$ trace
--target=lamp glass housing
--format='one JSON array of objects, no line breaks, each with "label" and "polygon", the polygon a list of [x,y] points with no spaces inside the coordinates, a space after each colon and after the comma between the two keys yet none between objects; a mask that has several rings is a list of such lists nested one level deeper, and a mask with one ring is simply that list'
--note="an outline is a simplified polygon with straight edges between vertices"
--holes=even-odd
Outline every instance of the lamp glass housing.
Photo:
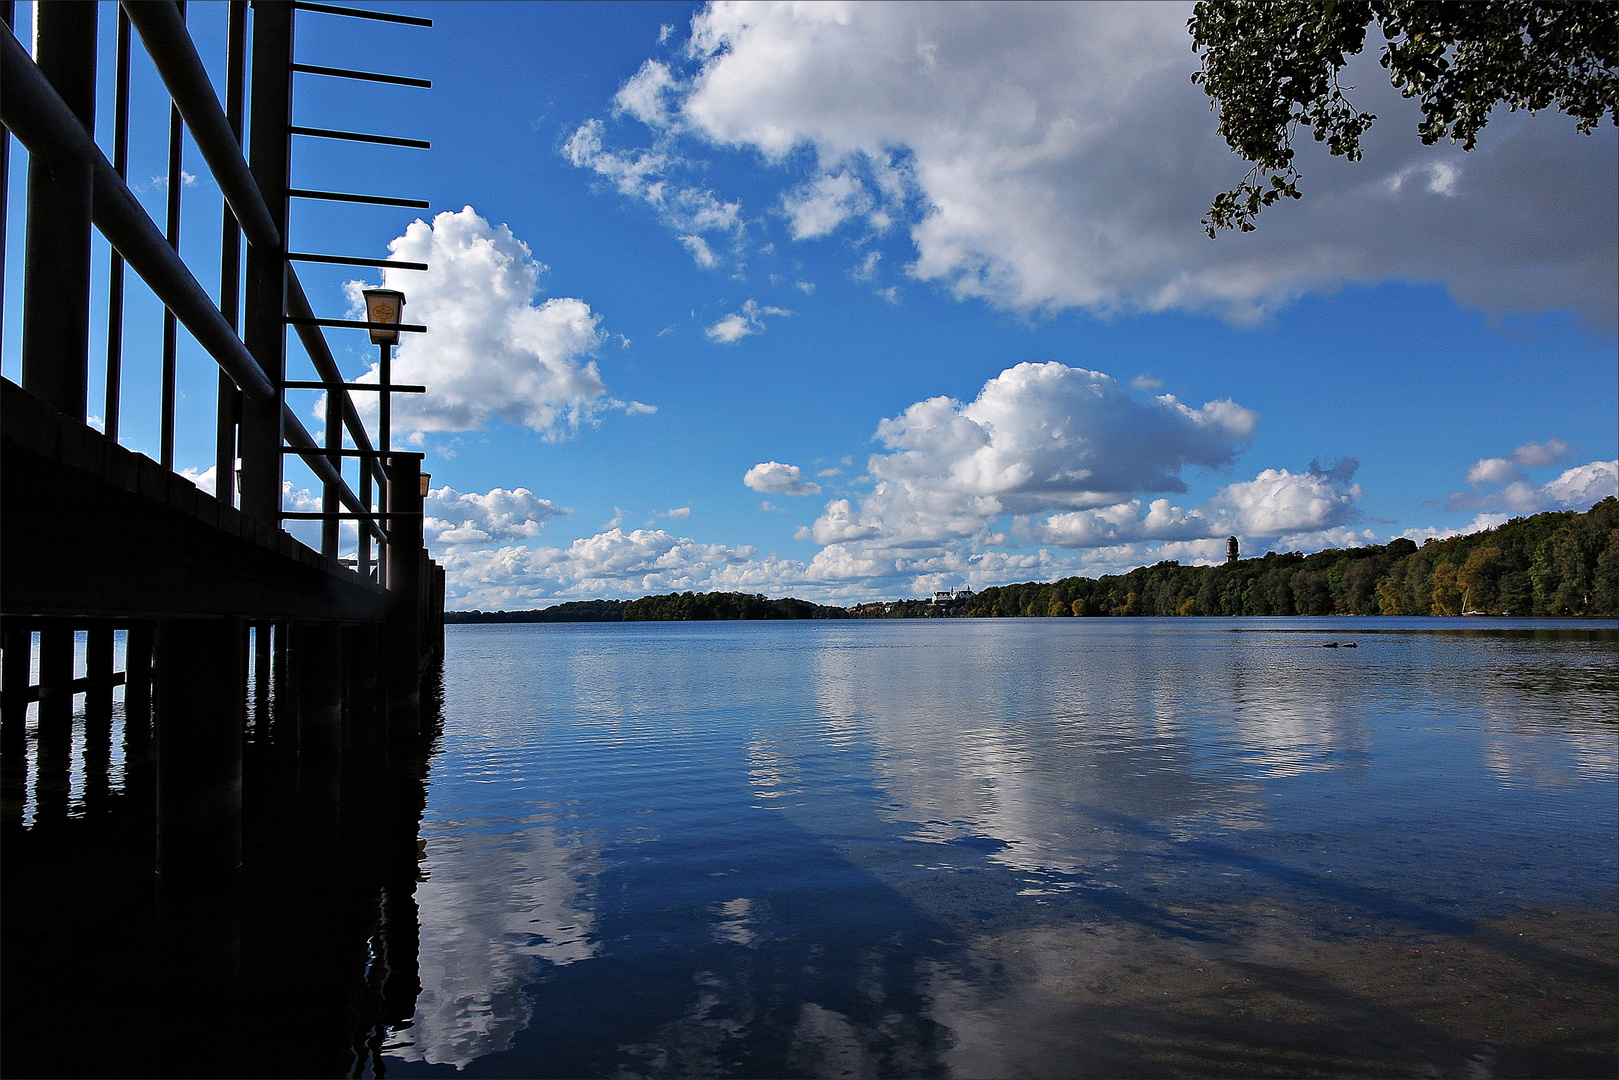
[{"label": "lamp glass housing", "polygon": [[[374,324],[392,324],[396,327],[402,320],[402,310],[405,304],[405,295],[400,291],[388,289],[363,289],[367,321]],[[379,345],[395,345],[398,341],[398,330],[394,329],[373,327],[370,331],[371,343]]]},{"label": "lamp glass housing", "polygon": [[425,473],[420,473],[420,495],[424,498],[429,495],[431,474]]}]

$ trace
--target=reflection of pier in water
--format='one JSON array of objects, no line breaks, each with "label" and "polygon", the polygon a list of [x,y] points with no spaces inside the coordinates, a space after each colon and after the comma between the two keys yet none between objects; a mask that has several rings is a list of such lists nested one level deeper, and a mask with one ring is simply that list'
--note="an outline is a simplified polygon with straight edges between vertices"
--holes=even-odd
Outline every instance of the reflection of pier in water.
[{"label": "reflection of pier in water", "polygon": [[[375,1068],[385,1039],[411,1020],[417,994],[415,876],[425,757],[437,730],[436,674],[442,654],[442,573],[422,547],[423,456],[390,448],[390,393],[389,360],[402,323],[317,319],[291,263],[377,264],[371,259],[289,253],[291,198],[426,207],[425,202],[292,188],[293,135],[426,147],[418,141],[292,126],[293,72],[425,87],[425,81],[293,63],[294,11],[421,25],[426,19],[274,0],[229,3],[222,101],[186,25],[184,5],[159,2],[113,6],[49,0],[33,5],[33,54],[12,33],[15,5],[0,1],[0,206],[14,137],[29,159],[22,254],[5,272],[21,282],[21,382],[0,381],[0,541],[6,554],[0,630],[0,825],[4,830],[4,1068],[11,1075],[317,1075]],[[131,45],[139,43],[172,100],[165,226],[155,223],[129,188]],[[180,328],[218,365],[215,491],[204,492],[175,471]],[[222,192],[221,242],[203,269],[220,272],[217,303],[179,252],[182,149],[187,136]],[[161,356],[125,355],[125,267],[164,307]],[[121,389],[159,386],[158,462],[119,445]],[[346,383],[321,327],[366,328],[383,352],[379,384]],[[288,468],[306,468],[322,495],[320,513],[294,513],[282,505]],[[288,389],[326,391],[324,437],[312,436],[286,399]],[[98,22],[117,12],[111,95],[97,95]],[[294,326],[315,378],[289,371],[286,326]],[[319,522],[318,551],[282,530],[299,518]],[[353,392],[379,394],[374,442]],[[92,338],[105,325],[105,377],[91,361]],[[97,231],[109,252],[104,279],[93,283]],[[98,118],[113,147],[110,162],[94,139]]]}]

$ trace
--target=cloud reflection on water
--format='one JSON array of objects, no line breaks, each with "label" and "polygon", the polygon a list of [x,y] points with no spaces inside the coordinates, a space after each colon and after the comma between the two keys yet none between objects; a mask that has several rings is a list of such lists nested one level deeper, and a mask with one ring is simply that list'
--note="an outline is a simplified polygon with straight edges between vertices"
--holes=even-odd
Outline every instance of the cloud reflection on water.
[{"label": "cloud reflection on water", "polygon": [[[1555,714],[1590,695],[1588,671],[1521,693],[1522,653],[1465,648],[1448,657],[1422,641],[1361,638],[1357,650],[1321,650],[1319,636],[1295,630],[1235,634],[1220,622],[1012,621],[971,624],[532,629],[506,656],[553,653],[528,669],[539,705],[510,706],[522,749],[488,729],[477,774],[458,797],[512,817],[433,824],[423,905],[423,988],[412,1060],[462,1065],[508,1048],[537,1062],[567,1046],[577,1069],[627,1075],[1004,1073],[1092,1056],[1102,1072],[1140,1053],[1192,1053],[1180,1032],[1204,1005],[1261,993],[1291,1009],[1294,969],[1308,964],[1326,993],[1357,978],[1323,942],[1377,928],[1359,947],[1373,966],[1403,963],[1404,935],[1466,934],[1478,907],[1584,888],[1578,873],[1521,868],[1541,802],[1501,801],[1491,776],[1531,776],[1536,767],[1611,782],[1612,742],[1604,728]],[[580,1017],[600,1025],[599,1046],[573,1047]],[[1278,990],[1237,978],[1255,964],[1277,973]],[[565,826],[515,817],[541,799]],[[1373,1017],[1375,994],[1352,1005]]]},{"label": "cloud reflection on water", "polygon": [[598,852],[548,826],[533,825],[492,833],[489,821],[435,834],[427,852],[428,877],[416,891],[421,929],[420,976],[421,989],[409,1046],[394,1052],[403,1059],[464,1066],[477,1059],[506,1049],[531,1020],[531,1003],[524,989],[534,976],[536,961],[561,967],[598,955],[591,881],[600,868]]},{"label": "cloud reflection on water", "polygon": [[[1289,696],[1289,686],[1251,686],[1220,657],[1185,659],[1208,670],[1169,664],[1129,640],[1103,636],[1056,641],[1003,633],[976,635],[964,627],[958,647],[905,649],[884,657],[879,666],[856,649],[822,648],[814,663],[820,729],[845,749],[858,729],[885,800],[883,818],[909,827],[906,838],[928,844],[978,846],[992,862],[1021,873],[1095,876],[1141,843],[1092,810],[1100,806],[1165,823],[1184,821],[1241,829],[1263,823],[1256,785],[1243,775],[1231,776],[1226,748],[1210,754],[1208,740],[1243,745],[1253,772],[1264,777],[1338,768],[1353,757],[1344,750],[1353,740],[1328,695],[1319,692]],[[781,742],[776,756],[815,753],[815,748]],[[1026,678],[1007,678],[1022,665]]]}]

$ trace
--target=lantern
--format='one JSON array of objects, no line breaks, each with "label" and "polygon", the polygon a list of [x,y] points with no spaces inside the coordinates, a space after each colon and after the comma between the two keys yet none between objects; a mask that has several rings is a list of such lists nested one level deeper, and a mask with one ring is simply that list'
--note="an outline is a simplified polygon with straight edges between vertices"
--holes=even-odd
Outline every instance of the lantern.
[{"label": "lantern", "polygon": [[396,327],[402,322],[402,310],[405,304],[405,295],[397,290],[383,289],[363,289],[367,321],[374,324],[392,324],[392,328],[380,328],[375,326],[370,329],[371,343],[379,345],[395,345],[398,341],[398,331]]}]

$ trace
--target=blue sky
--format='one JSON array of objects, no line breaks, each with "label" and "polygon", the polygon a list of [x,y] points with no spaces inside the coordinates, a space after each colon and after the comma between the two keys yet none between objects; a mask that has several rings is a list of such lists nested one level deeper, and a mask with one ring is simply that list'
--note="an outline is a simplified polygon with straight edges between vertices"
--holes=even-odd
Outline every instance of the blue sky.
[{"label": "blue sky", "polygon": [[[1583,508],[1615,487],[1616,138],[1612,124],[1584,137],[1561,115],[1498,114],[1472,153],[1416,140],[1414,112],[1371,61],[1351,70],[1357,98],[1380,116],[1358,165],[1303,148],[1305,200],[1264,213],[1257,234],[1206,239],[1197,218],[1245,170],[1216,137],[1178,6],[1001,7],[418,3],[391,7],[434,18],[432,30],[299,13],[299,60],[431,78],[431,91],[296,76],[295,122],[432,139],[431,152],[295,140],[294,185],[428,198],[428,213],[294,202],[294,249],[428,260],[430,272],[388,271],[430,333],[401,348],[397,371],[433,392],[400,408],[401,437],[425,449],[435,491],[428,534],[450,574],[453,607],[509,608],[682,589],[737,589],[841,602],[1219,557],[1230,531],[1253,553],[1427,537],[1544,509]],[[136,289],[130,302],[122,441],[155,456],[158,308]],[[166,103],[143,57],[136,67],[132,185],[160,220]],[[189,341],[183,350],[180,464],[210,483],[213,367]],[[182,254],[213,289],[219,197],[189,146]],[[15,378],[23,159],[13,154],[4,373]],[[351,273],[308,265],[299,272],[322,315],[347,315]],[[192,3],[189,15],[209,63],[222,57],[223,4]],[[328,335],[353,377],[374,359],[361,336]],[[110,116],[112,8],[103,4],[103,116]],[[308,476],[291,467],[288,507],[307,497]]]}]

